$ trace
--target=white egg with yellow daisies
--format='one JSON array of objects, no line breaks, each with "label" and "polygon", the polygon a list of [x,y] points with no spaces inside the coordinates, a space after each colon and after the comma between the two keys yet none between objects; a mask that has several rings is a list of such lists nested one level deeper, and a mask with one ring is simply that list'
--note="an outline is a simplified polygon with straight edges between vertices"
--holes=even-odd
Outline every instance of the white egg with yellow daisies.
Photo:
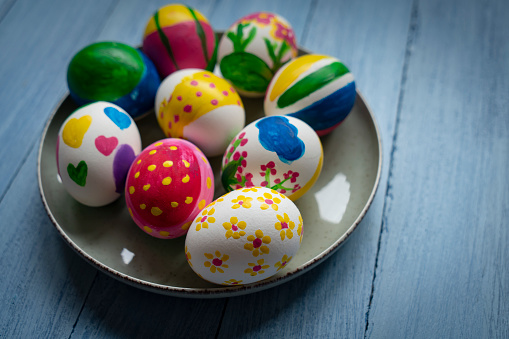
[{"label": "white egg with yellow daisies", "polygon": [[259,187],[239,189],[226,194],[206,206],[193,222],[186,237],[185,250],[187,260],[192,269],[202,278],[210,282],[223,285],[236,285],[253,283],[270,277],[283,269],[295,255],[300,247],[303,234],[303,220],[297,207],[289,198],[271,189]]},{"label": "white egg with yellow daisies", "polygon": [[186,139],[199,147],[206,156],[216,156],[222,154],[235,135],[244,127],[245,119],[245,111],[240,97],[232,86],[225,80],[207,71],[200,69],[182,69],[171,74],[163,80],[156,94],[155,111],[159,125],[167,137]]}]

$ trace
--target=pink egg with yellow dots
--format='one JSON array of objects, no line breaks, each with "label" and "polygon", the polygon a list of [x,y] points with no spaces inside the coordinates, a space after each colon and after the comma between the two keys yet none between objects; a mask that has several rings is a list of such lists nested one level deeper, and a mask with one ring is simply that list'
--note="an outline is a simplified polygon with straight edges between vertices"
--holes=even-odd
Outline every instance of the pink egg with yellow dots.
[{"label": "pink egg with yellow dots", "polygon": [[245,111],[240,97],[232,86],[225,80],[208,71],[197,69],[185,69],[173,73],[162,82],[157,92],[155,103],[155,111],[159,125],[167,137],[186,139],[194,143],[203,151],[206,156],[216,156],[224,153],[229,143],[238,132],[244,127],[245,119]]},{"label": "pink egg with yellow dots", "polygon": [[214,178],[211,166],[202,152],[193,144],[184,140],[172,138],[167,138],[154,143],[146,148],[137,156],[132,165],[127,176],[125,196],[130,215],[137,225],[146,233],[157,238],[168,239],[175,238],[186,234],[193,220],[201,210],[213,200],[214,190]]}]

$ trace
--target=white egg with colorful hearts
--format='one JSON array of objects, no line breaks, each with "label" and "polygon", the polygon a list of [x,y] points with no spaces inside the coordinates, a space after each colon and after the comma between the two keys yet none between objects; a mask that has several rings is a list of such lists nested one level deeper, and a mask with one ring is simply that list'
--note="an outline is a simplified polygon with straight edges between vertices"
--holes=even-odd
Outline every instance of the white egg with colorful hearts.
[{"label": "white egg with colorful hearts", "polygon": [[69,194],[79,202],[85,205],[94,207],[107,205],[120,197],[124,190],[126,177],[130,167],[137,154],[141,151],[141,138],[136,124],[126,111],[114,104],[106,102],[96,102],[77,109],[63,123],[59,131],[56,148],[57,169],[63,185]]}]

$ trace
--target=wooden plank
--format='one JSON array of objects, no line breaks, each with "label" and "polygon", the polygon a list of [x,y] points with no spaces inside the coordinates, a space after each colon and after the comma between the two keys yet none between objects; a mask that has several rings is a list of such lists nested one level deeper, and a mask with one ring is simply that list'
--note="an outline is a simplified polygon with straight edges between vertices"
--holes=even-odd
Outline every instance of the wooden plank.
[{"label": "wooden plank", "polygon": [[13,189],[9,190],[0,206],[2,233],[0,237],[0,266],[2,270],[0,277],[0,333],[7,338],[27,338],[35,336],[57,338],[68,337],[82,306],[97,271],[74,253],[62,240],[51,223],[41,202],[37,182],[36,170],[37,156],[37,148],[33,148],[24,165],[13,183]]},{"label": "wooden plank", "polygon": [[10,146],[0,148],[0,174],[2,178],[0,182],[0,201],[31,148],[39,139],[45,122],[56,105],[66,92],[66,80],[67,64],[78,47],[96,37],[108,16],[114,2],[113,0],[103,1],[94,0],[87,2],[52,1],[51,5],[44,1],[18,0],[0,23],[0,45],[3,51],[0,56],[0,75],[3,85],[0,97],[2,124],[0,124],[0,144]]},{"label": "wooden plank", "polygon": [[[5,147],[0,148],[0,153],[3,160],[0,164],[0,214],[2,218],[2,234],[0,238],[0,266],[3,270],[0,280],[0,298],[2,306],[0,313],[0,332],[7,337],[30,337],[36,334],[45,337],[64,337],[68,336],[83,304],[96,271],[77,256],[68,248],[55,231],[40,201],[36,173],[37,142],[45,121],[64,92],[65,82],[65,59],[69,59],[79,41],[97,34],[98,22],[104,19],[112,2],[104,1],[85,4],[62,1],[51,3],[61,11],[55,11],[48,3],[18,0],[12,5],[0,23],[0,43],[5,53],[1,53],[0,74],[3,84],[0,99],[2,122],[0,126],[0,141]],[[74,38],[67,41],[63,38],[70,36]]]},{"label": "wooden plank", "polygon": [[[378,120],[384,143],[383,147],[384,153],[383,173],[378,193],[366,217],[345,245],[334,255],[318,267],[293,281],[267,291],[229,300],[219,335],[220,338],[241,337],[245,338],[272,337],[360,338],[364,337],[366,323],[365,319],[370,299],[375,261],[381,222],[389,163],[389,155],[391,148],[403,63],[411,10],[411,4],[407,1],[394,0],[389,2],[369,1],[360,2],[344,1],[318,1],[308,12],[313,15],[306,22],[306,26],[296,26],[302,33],[300,43],[306,48],[317,53],[332,55],[344,61],[356,78],[357,85],[371,106]],[[288,11],[303,11],[300,6],[292,6]]]},{"label": "wooden plank", "polygon": [[0,3],[0,22],[2,21],[14,4],[16,0],[5,0]]},{"label": "wooden plank", "polygon": [[214,338],[219,325],[225,300],[221,299],[188,299],[164,296],[132,287],[117,281],[103,274],[99,274],[94,284],[78,322],[70,338],[80,338],[84,337],[101,338],[113,337],[121,338]]},{"label": "wooden plank", "polygon": [[509,272],[508,229],[509,183],[507,179],[509,156],[508,73],[509,2],[505,1],[433,1],[418,1],[414,17],[414,40],[409,49],[410,54],[396,140],[379,260],[367,333],[369,337],[456,338],[507,338],[509,334]]}]

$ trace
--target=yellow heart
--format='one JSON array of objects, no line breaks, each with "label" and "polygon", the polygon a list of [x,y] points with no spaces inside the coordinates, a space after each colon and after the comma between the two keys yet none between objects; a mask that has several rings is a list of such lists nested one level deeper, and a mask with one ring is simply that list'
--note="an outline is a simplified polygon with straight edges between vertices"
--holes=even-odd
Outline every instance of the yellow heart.
[{"label": "yellow heart", "polygon": [[86,115],[78,119],[73,118],[68,121],[65,125],[62,134],[62,138],[65,144],[73,148],[79,148],[81,145],[85,134],[90,126],[92,122],[92,118],[90,115]]}]

